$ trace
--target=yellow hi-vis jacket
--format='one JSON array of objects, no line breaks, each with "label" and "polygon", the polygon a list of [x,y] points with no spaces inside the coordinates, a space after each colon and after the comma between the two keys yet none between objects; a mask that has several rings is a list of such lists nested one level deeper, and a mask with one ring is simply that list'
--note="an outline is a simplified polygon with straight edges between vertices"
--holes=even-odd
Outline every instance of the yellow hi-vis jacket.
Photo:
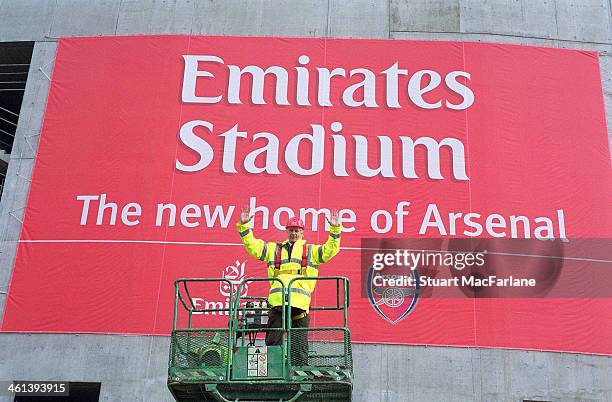
[{"label": "yellow hi-vis jacket", "polygon": [[[255,238],[249,224],[242,224],[238,222],[237,227],[247,252],[253,257],[258,259],[267,264],[268,278],[279,278],[283,283],[287,292],[291,290],[291,305],[309,312],[311,296],[316,284],[316,280],[294,281],[291,289],[287,289],[290,281],[297,277],[303,276],[314,277],[318,276],[318,265],[327,262],[339,252],[340,246],[340,240],[341,226],[330,226],[330,232],[327,241],[322,245],[306,244],[307,255],[305,276],[302,272],[302,262],[305,240],[296,241],[292,249],[291,256],[288,255],[287,240],[282,243],[268,242]],[[267,303],[272,307],[283,305],[281,284],[277,281],[270,281],[270,290]],[[280,269],[276,272],[275,267],[277,248],[281,245]]]}]

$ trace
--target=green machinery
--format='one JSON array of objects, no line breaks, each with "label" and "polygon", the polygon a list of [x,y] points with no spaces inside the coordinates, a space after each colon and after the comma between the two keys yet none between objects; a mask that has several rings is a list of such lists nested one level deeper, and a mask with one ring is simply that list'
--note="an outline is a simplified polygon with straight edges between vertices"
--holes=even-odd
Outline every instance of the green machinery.
[{"label": "green machinery", "polygon": [[[168,386],[175,399],[182,402],[193,401],[278,401],[282,402],[305,401],[351,401],[353,372],[350,334],[347,324],[349,301],[349,280],[344,277],[321,277],[315,278],[301,277],[293,280],[281,289],[286,305],[281,309],[282,325],[274,329],[283,333],[281,345],[266,346],[258,334],[267,331],[267,319],[268,309],[265,296],[241,296],[245,287],[254,282],[282,281],[276,278],[257,278],[245,279],[237,286],[226,279],[180,279],[175,282],[174,322],[171,340],[168,376]],[[336,289],[336,301],[328,306],[311,306],[311,311],[334,311],[340,318],[335,321],[342,321],[340,326],[315,327],[311,319],[310,328],[293,328],[289,313],[291,309],[291,292],[287,291],[297,280],[334,281]],[[196,308],[190,293],[190,286],[198,282],[217,282],[229,290],[229,303],[219,308]],[[227,327],[193,327],[194,313],[205,320],[215,313],[217,319],[227,316]],[[187,325],[179,325],[178,314],[187,314]]]}]

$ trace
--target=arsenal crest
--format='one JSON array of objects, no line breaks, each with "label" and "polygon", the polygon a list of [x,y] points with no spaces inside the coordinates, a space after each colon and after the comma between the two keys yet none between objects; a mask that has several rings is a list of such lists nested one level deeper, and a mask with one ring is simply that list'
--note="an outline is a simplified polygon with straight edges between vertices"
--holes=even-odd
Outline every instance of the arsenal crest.
[{"label": "arsenal crest", "polygon": [[415,309],[419,296],[419,275],[417,270],[407,270],[403,269],[399,270],[395,273],[389,268],[385,269],[383,273],[372,268],[368,270],[366,287],[369,301],[376,312],[384,319],[390,323],[395,324],[407,317]]}]

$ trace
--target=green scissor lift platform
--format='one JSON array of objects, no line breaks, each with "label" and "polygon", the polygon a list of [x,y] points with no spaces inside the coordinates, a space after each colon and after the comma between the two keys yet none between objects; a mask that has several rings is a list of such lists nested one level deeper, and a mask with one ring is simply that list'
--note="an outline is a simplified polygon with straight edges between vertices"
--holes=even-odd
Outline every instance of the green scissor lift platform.
[{"label": "green scissor lift platform", "polygon": [[[182,402],[193,401],[279,401],[283,402],[304,401],[351,401],[353,372],[350,334],[347,324],[349,301],[349,280],[344,277],[299,277],[285,285],[277,278],[257,278],[245,279],[238,286],[226,279],[207,278],[175,280],[174,322],[171,340],[168,376],[168,386],[175,399]],[[304,281],[335,282],[336,294],[335,302],[328,306],[311,306],[311,311],[336,311],[340,316],[341,326],[316,327],[312,325],[308,328],[294,328],[290,319],[291,299],[288,289],[294,287],[296,280]],[[253,283],[280,281],[283,298],[286,302],[281,310],[283,324],[275,329],[283,333],[281,345],[265,346],[259,334],[265,333],[268,308],[265,304],[266,296],[242,296],[244,288]],[[229,303],[223,308],[197,308],[190,292],[190,286],[203,282],[217,282],[229,290]],[[206,318],[214,314],[218,324],[220,316],[228,318],[226,327],[197,327],[193,325],[194,314]],[[180,326],[178,316],[187,314],[187,324]]]}]

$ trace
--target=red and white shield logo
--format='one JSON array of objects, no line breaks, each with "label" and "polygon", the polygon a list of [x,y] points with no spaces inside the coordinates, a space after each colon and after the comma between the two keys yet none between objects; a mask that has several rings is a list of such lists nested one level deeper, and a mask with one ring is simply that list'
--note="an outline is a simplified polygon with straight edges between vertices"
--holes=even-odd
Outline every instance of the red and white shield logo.
[{"label": "red and white shield logo", "polygon": [[[383,318],[391,324],[396,324],[408,316],[415,308],[418,300],[419,292],[419,276],[417,270],[411,270],[409,275],[412,279],[412,286],[407,284],[392,286],[384,285],[380,284],[381,280],[375,280],[379,272],[371,267],[368,272],[367,287],[368,298],[375,311]],[[406,275],[406,270],[398,270],[397,275]],[[385,275],[393,274],[392,269],[386,268]]]}]

